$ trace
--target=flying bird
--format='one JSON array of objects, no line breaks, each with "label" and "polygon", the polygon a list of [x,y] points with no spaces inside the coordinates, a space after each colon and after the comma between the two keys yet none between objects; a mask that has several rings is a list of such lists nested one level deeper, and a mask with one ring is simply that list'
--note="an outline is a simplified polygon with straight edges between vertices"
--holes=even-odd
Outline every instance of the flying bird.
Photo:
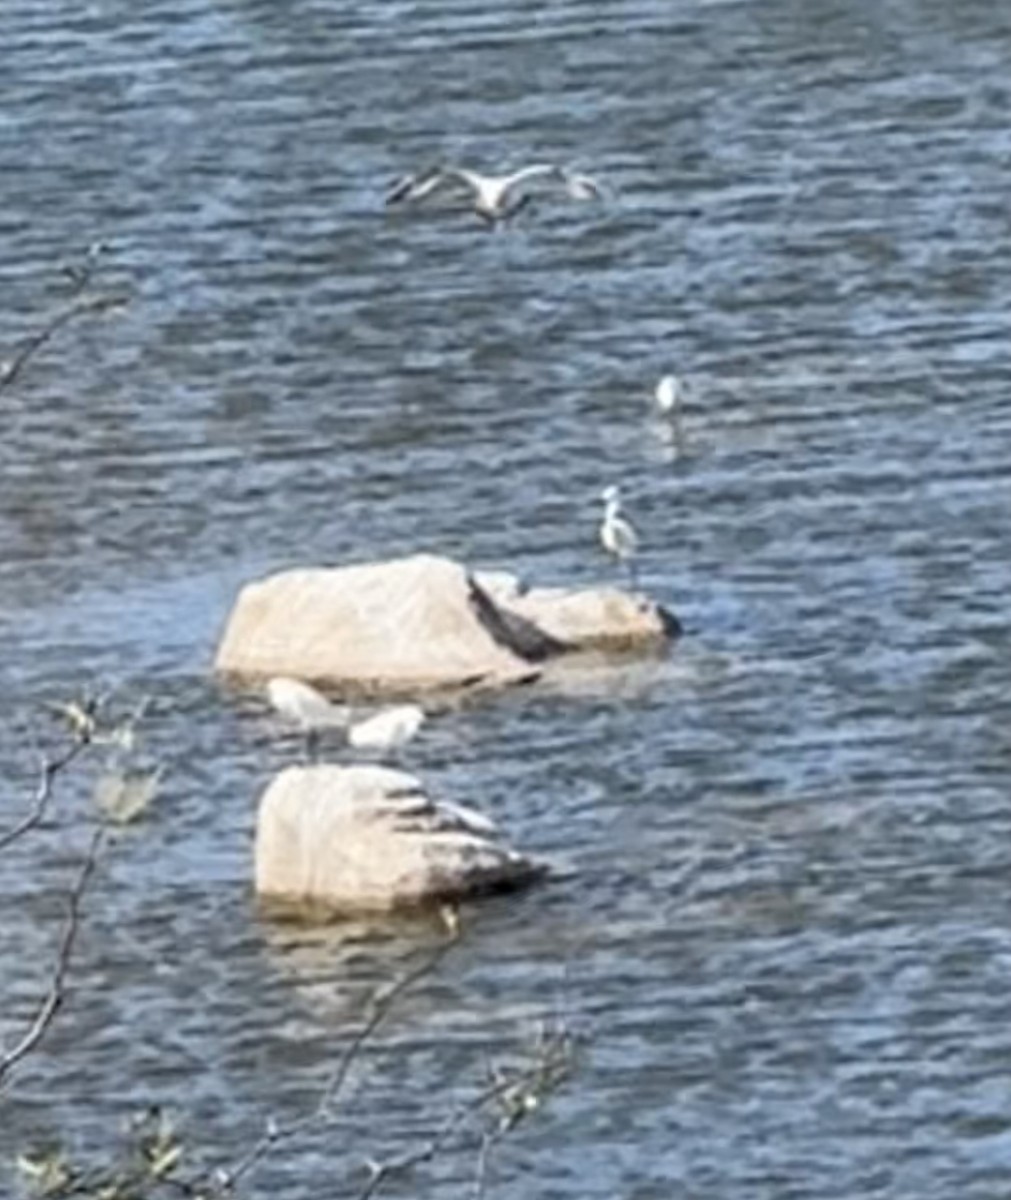
[{"label": "flying bird", "polygon": [[556,164],[537,163],[523,167],[510,174],[486,175],[463,167],[439,166],[417,174],[409,174],[396,181],[387,192],[384,203],[388,206],[404,201],[416,201],[441,190],[463,191],[469,196],[473,210],[490,227],[494,227],[514,216],[532,200],[529,186],[536,181],[547,181],[560,183],[571,200],[584,201],[602,197],[604,193],[600,184],[591,176],[571,171]]}]

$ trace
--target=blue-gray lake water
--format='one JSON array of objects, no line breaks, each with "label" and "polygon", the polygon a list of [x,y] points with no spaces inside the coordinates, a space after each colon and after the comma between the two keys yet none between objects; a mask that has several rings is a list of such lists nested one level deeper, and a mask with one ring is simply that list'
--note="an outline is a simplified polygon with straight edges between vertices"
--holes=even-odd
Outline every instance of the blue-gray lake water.
[{"label": "blue-gray lake water", "polygon": [[[108,685],[123,705],[150,695],[146,749],[166,770],[152,810],[110,845],[88,894],[66,1002],[47,1038],[0,1094],[0,1190],[17,1190],[16,1152],[57,1137],[83,1158],[116,1147],[124,1119],[155,1102],[176,1112],[195,1163],[228,1166],[264,1131],[311,1110],[375,988],[439,943],[431,922],[379,929],[277,925],[257,913],[250,890],[252,825],[259,790],[298,749],[277,733],[256,696],[223,691],[209,669],[225,615],[242,582],[293,564],[345,563],[426,548],[551,584],[612,578],[595,540],[601,487],[620,480],[642,540],[641,582],[682,617],[687,634],[669,657],[508,694],[434,719],[404,757],[436,790],[494,815],[523,847],[562,858],[569,870],[539,891],[466,909],[464,941],[397,1009],[361,1059],[339,1121],[280,1147],[246,1183],[249,1197],[355,1196],[366,1159],[418,1145],[499,1060],[520,1054],[541,1022],[564,1021],[584,1044],[574,1076],[490,1156],[485,1193],[506,1198],[998,1198],[1011,1178],[1011,206],[1011,10],[980,0],[738,0],[386,1],[268,0],[8,0],[0,17],[0,358],[8,359],[73,298],[66,267],[103,242],[91,286],[130,296],[124,309],[67,322],[0,394],[0,830],[31,805],[40,743],[53,741],[45,704]],[[0,859],[0,1037],[12,1044],[46,989],[69,885],[89,834],[94,764],[61,780],[46,824]],[[385,212],[382,191],[400,172],[444,160],[502,168],[552,160],[595,173],[609,193],[595,204],[545,196],[497,234],[443,202]],[[471,1137],[388,1190],[402,1196],[471,1196],[478,1153]],[[650,415],[651,389],[666,370],[691,383],[678,445]]]}]

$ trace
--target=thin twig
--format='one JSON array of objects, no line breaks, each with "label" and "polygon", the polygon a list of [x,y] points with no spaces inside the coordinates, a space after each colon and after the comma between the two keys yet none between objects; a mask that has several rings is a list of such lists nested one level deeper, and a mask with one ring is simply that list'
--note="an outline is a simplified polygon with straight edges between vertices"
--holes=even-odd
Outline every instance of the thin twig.
[{"label": "thin twig", "polygon": [[332,1118],[332,1109],[346,1081],[351,1068],[363,1048],[403,993],[424,978],[434,972],[459,939],[459,927],[451,925],[451,936],[418,966],[407,972],[385,991],[374,996],[372,1012],[348,1044],[330,1077],[315,1108],[307,1114],[284,1126],[271,1125],[245,1156],[231,1169],[217,1172],[216,1181],[219,1192],[233,1192],[236,1184],[258,1164],[274,1147],[299,1135],[318,1123]]},{"label": "thin twig", "polygon": [[100,241],[95,241],[87,250],[84,261],[81,265],[65,264],[62,269],[72,284],[71,295],[76,297],[89,285],[98,267],[100,257],[109,247]]},{"label": "thin twig", "polygon": [[14,842],[40,824],[44,818],[53,793],[53,788],[56,777],[82,753],[87,743],[87,739],[77,738],[62,755],[54,759],[43,759],[39,781],[32,807],[22,820],[11,829],[0,835],[0,852],[5,849]]},{"label": "thin twig", "polygon": [[[563,1031],[542,1047],[538,1060],[530,1067],[496,1078],[467,1102],[457,1107],[428,1141],[399,1157],[380,1162],[372,1161],[368,1165],[371,1176],[357,1195],[356,1200],[369,1200],[378,1193],[380,1186],[394,1176],[404,1174],[433,1159],[472,1120],[496,1101],[508,1102],[508,1108],[494,1130],[486,1130],[482,1136],[481,1158],[485,1158],[492,1144],[511,1130],[531,1107],[526,1098],[538,1100],[559,1085],[569,1071],[572,1053],[572,1041],[567,1032]],[[484,1165],[479,1162],[479,1178],[483,1177]]]},{"label": "thin twig", "polygon": [[493,1143],[501,1136],[499,1130],[486,1131],[482,1135],[481,1144],[475,1176],[474,1189],[474,1200],[482,1200],[484,1194],[488,1160]]},{"label": "thin twig", "polygon": [[100,312],[123,305],[127,302],[120,296],[102,294],[78,300],[57,313],[40,329],[28,337],[13,358],[0,366],[0,391],[12,384],[28,362],[54,335],[59,329],[79,316]]},{"label": "thin twig", "polygon": [[325,1112],[336,1099],[345,1082],[351,1067],[362,1047],[386,1017],[401,995],[436,970],[443,960],[459,939],[459,926],[454,926],[448,940],[415,969],[406,973],[382,994],[374,997],[372,1014],[348,1045],[325,1090],[320,1105],[320,1112]]},{"label": "thin twig", "polygon": [[369,1200],[378,1193],[380,1186],[394,1176],[406,1173],[434,1158],[468,1122],[493,1100],[502,1095],[515,1082],[511,1080],[507,1082],[500,1081],[486,1088],[469,1102],[457,1107],[443,1123],[434,1136],[417,1148],[398,1157],[381,1162],[373,1160],[367,1164],[370,1174],[369,1180],[357,1195],[357,1200]]},{"label": "thin twig", "polygon": [[106,834],[105,826],[99,826],[93,833],[87,853],[80,868],[69,898],[68,912],[49,988],[38,1009],[30,1027],[18,1043],[0,1057],[0,1086],[10,1070],[36,1047],[53,1021],[65,998],[66,979],[79,928],[81,903],[90,881]]}]

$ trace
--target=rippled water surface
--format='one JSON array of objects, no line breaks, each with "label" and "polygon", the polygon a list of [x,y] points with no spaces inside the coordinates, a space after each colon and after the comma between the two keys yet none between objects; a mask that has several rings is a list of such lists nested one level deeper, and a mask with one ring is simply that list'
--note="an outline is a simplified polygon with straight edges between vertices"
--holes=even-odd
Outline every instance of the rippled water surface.
[{"label": "rippled water surface", "polygon": [[[546,581],[592,581],[608,571],[594,540],[600,486],[621,479],[643,538],[642,582],[683,618],[687,635],[666,661],[588,672],[434,719],[407,759],[434,787],[495,815],[524,846],[561,857],[572,870],[538,892],[469,909],[463,943],[406,999],[362,1059],[338,1125],[280,1148],[249,1181],[250,1196],[357,1195],[365,1158],[418,1144],[498,1057],[522,1049],[539,1021],[563,1019],[585,1040],[576,1075],[491,1157],[486,1193],[518,1197],[1005,1197],[1011,1168],[1011,480],[1010,16],[996,3],[734,0],[404,3],[8,0],[0,81],[0,357],[8,358],[72,298],[67,266],[105,242],[92,286],[130,297],[126,308],[66,323],[0,394],[0,829],[31,804],[44,703],[104,682],[126,701],[149,693],[148,750],[166,766],[159,802],[104,855],[89,894],[67,1002],[49,1036],[0,1097],[0,1155],[61,1134],[75,1153],[116,1145],[119,1121],[150,1102],[180,1111],[193,1152],[212,1165],[235,1161],[273,1118],[290,1121],[313,1106],[375,987],[440,939],[426,921],[397,929],[309,929],[262,920],[249,894],[255,796],[294,748],[277,738],[257,699],[221,691],[209,672],[218,631],[241,581],[292,564],[345,562],[427,548]],[[0,1038],[18,1036],[46,985],[70,879],[89,834],[88,768],[63,782],[46,826],[0,859]],[[601,204],[538,203],[500,234],[440,205],[384,213],[382,189],[401,170],[448,158],[493,168],[534,158],[595,171],[611,192]],[[477,1152],[466,1140],[400,1186],[401,1195],[472,1195]],[[649,415],[652,384],[669,369],[692,383],[678,444]]]}]

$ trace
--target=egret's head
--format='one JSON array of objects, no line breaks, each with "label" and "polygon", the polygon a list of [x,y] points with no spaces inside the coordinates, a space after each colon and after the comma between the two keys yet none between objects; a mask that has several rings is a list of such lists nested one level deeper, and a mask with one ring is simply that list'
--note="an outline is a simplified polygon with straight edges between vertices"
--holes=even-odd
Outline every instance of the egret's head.
[{"label": "egret's head", "polygon": [[606,504],[610,504],[617,503],[620,498],[620,491],[618,485],[608,485],[601,493],[601,499]]}]

